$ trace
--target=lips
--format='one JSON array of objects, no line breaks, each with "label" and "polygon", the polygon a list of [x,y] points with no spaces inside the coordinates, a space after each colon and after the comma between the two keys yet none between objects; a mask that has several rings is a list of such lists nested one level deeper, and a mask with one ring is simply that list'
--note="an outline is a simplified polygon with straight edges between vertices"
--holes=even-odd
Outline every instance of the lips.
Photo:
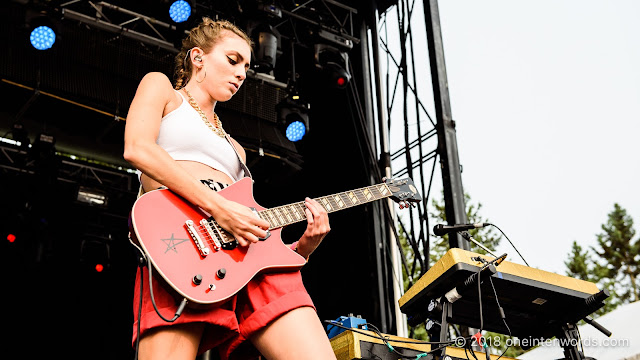
[{"label": "lips", "polygon": [[239,89],[239,85],[235,83],[231,82],[228,84],[232,85],[233,88],[237,91]]}]

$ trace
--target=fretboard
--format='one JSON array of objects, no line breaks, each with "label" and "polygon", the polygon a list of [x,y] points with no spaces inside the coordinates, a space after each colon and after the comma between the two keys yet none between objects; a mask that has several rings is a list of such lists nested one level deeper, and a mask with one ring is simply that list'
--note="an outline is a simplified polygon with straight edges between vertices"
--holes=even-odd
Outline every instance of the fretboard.
[{"label": "fretboard", "polygon": [[[367,203],[391,196],[392,193],[386,183],[379,184],[314,199],[323,206],[325,210],[329,213]],[[306,220],[305,206],[304,201],[259,211],[259,216],[270,223],[270,229],[278,228],[298,222]]]}]

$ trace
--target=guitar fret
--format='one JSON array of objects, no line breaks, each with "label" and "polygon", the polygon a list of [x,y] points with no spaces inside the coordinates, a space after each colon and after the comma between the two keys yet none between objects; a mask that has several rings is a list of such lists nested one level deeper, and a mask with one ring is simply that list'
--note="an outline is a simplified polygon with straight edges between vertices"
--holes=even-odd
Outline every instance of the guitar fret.
[{"label": "guitar fret", "polygon": [[274,211],[275,212],[277,217],[280,221],[280,224],[283,225],[285,224],[285,220],[281,213],[280,213],[278,208],[275,208]]},{"label": "guitar fret", "polygon": [[340,194],[342,199],[345,204],[345,206],[350,207],[354,206],[356,205],[352,203],[350,198],[348,194],[345,192],[344,192]]},{"label": "guitar fret", "polygon": [[363,193],[364,195],[367,200],[370,200],[373,196],[368,188],[363,191]]},{"label": "guitar fret", "polygon": [[325,209],[327,212],[331,212],[332,211],[332,207],[329,200],[326,198],[324,197],[319,199],[321,204]]},{"label": "guitar fret", "polygon": [[301,202],[296,204],[303,215],[303,218],[306,218],[306,213],[305,211],[306,207],[303,202]]},{"label": "guitar fret", "polygon": [[269,218],[273,228],[279,227],[280,226],[279,223],[273,213],[272,210],[266,210],[267,214]]},{"label": "guitar fret", "polygon": [[281,210],[285,215],[289,222],[289,223],[293,223],[293,219],[289,211],[285,207],[281,207]]},{"label": "guitar fret", "polygon": [[[332,212],[357,205],[366,203],[383,198],[389,197],[398,191],[395,187],[390,187],[387,183],[382,183],[322,197],[314,199],[328,212]],[[260,217],[270,222],[272,228],[277,228],[303,220],[307,218],[305,202],[295,203],[261,211]]]},{"label": "guitar fret", "polygon": [[354,191],[352,191],[348,193],[348,196],[352,203],[353,204],[357,204],[359,201],[356,194],[355,195]]},{"label": "guitar fret", "polygon": [[301,220],[303,218],[298,211],[294,205],[289,205],[289,207],[291,210],[291,211],[295,216],[297,220]]}]

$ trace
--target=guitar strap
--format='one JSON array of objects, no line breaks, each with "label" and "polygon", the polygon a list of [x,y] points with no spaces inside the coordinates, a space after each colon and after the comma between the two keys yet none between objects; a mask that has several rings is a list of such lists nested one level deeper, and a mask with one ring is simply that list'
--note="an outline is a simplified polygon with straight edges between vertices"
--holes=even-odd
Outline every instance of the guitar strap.
[{"label": "guitar strap", "polygon": [[253,180],[252,176],[248,168],[244,163],[241,157],[234,144],[231,140],[231,138],[229,134],[225,133],[225,137],[233,149],[242,168],[244,173],[244,176],[247,177],[251,178],[253,182]]}]

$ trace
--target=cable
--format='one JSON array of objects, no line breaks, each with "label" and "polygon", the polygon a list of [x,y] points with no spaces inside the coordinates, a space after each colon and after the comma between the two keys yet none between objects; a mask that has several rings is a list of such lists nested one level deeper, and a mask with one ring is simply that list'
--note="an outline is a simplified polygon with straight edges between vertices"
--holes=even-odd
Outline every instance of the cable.
[{"label": "cable", "polygon": [[149,285],[150,295],[152,302],[154,308],[159,317],[166,322],[173,322],[177,320],[181,315],[188,302],[187,298],[183,298],[176,311],[172,319],[167,319],[162,315],[157,307],[154,296],[152,281],[152,266],[148,266],[149,281]]},{"label": "cable", "polygon": [[402,358],[414,358],[413,354],[410,356],[403,353],[395,349],[376,327],[374,325],[367,323],[368,328],[371,328],[379,337],[387,347],[389,351],[394,353]]},{"label": "cable", "polygon": [[[143,274],[143,269],[147,261],[144,251],[133,241],[131,236],[131,232],[129,232],[128,237],[130,243],[137,249],[139,253],[138,264],[140,272],[140,297],[138,314],[137,321],[137,331],[135,351],[135,355],[134,360],[138,360],[139,349],[139,345],[141,330],[141,321],[142,305],[143,283],[144,279]],[[131,220],[129,217],[129,221]]]},{"label": "cable", "polygon": [[[477,273],[478,295],[479,308],[480,326],[478,333],[480,336],[476,339],[480,347],[484,349],[487,360],[490,360],[490,356],[488,346],[486,346],[486,340],[484,344],[480,341],[482,339],[483,321],[483,313],[481,293],[481,283],[480,274],[483,268],[481,268]],[[474,356],[475,358],[475,353]]]},{"label": "cable", "polygon": [[143,283],[143,279],[144,279],[142,270],[144,265],[144,255],[142,255],[139,260],[140,278],[140,296],[138,313],[137,320],[137,331],[135,351],[135,355],[134,359],[137,360],[139,352],[139,346],[141,330],[141,321],[142,305]]},{"label": "cable", "polygon": [[508,241],[517,253],[527,266],[530,266],[520,253],[518,250],[507,236],[499,227],[491,223],[488,223],[488,225],[492,226],[499,230],[502,234]]},{"label": "cable", "polygon": [[[479,332],[481,332],[483,328],[483,312],[482,308],[481,289],[481,283],[480,274],[483,268],[480,268],[477,273],[478,294],[479,309],[480,325]],[[481,344],[478,345],[482,346]]]},{"label": "cable", "polygon": [[[402,358],[411,359],[420,359],[432,353],[439,351],[448,346],[456,343],[456,340],[452,340],[436,342],[431,342],[416,340],[390,340],[379,331],[376,326],[370,323],[366,323],[367,327],[371,329],[376,335],[371,334],[366,332],[344,326],[338,323],[334,320],[324,320],[324,322],[341,328],[347,330],[381,340],[387,347],[390,351]],[[437,347],[423,353],[416,355],[406,355],[396,350],[390,343],[390,341],[398,343],[421,344],[434,345],[438,345]],[[463,338],[465,341],[465,345],[470,343],[471,337],[467,338]]]},{"label": "cable", "polygon": [[[506,321],[506,317],[504,313],[504,311],[499,302],[497,292],[494,285],[491,277],[489,277],[490,283],[493,290],[496,301],[496,303],[499,309],[500,315],[504,323],[506,328],[507,328],[508,334],[511,338],[512,334],[511,331]],[[502,353],[496,360],[499,360],[507,351],[511,346],[509,344]]]},{"label": "cable", "polygon": [[[152,270],[153,266],[148,266],[149,284],[150,295],[154,309],[160,318],[167,322],[173,322],[177,320],[181,315],[188,302],[187,298],[183,298],[176,311],[172,319],[167,319],[160,313],[155,301],[153,289],[152,274]],[[141,277],[140,286],[142,286],[142,268],[147,264],[147,260],[144,251],[133,241],[131,237],[131,233],[129,233],[129,240],[132,245],[138,250],[140,254],[139,263],[141,273]],[[141,303],[142,301],[142,287],[140,293]],[[142,308],[142,304],[140,304],[140,311]],[[140,324],[138,321],[138,326]]]},{"label": "cable", "polygon": [[[364,335],[375,338],[377,338],[383,341],[389,341],[383,337],[379,331],[380,330],[376,331],[381,335],[376,336],[369,333],[352,328],[344,326],[338,323],[334,320],[324,320],[323,322],[339,327],[343,329],[358,333]],[[418,340],[392,340],[393,342],[415,344],[441,345],[443,344],[447,345],[455,343],[455,340],[451,340],[439,342],[430,342]],[[369,323],[366,323],[367,326],[377,329],[375,326]]]},{"label": "cable", "polygon": [[[469,344],[466,344],[465,349],[465,353],[466,355],[468,350],[469,351],[474,359],[477,360],[478,360],[477,356],[475,355],[475,351],[470,347],[472,346],[470,342]],[[468,356],[467,354],[467,358],[468,360]]]},{"label": "cable", "polygon": [[[389,349],[389,351],[395,353],[395,354],[404,358],[415,358],[416,360],[431,353],[436,352],[446,347],[450,344],[439,342],[441,345],[434,349],[429,350],[428,352],[422,353],[416,356],[412,355],[410,356],[402,353],[396,350],[383,335],[373,324],[367,323],[368,327],[373,329],[374,332],[382,339],[385,344]],[[394,341],[396,340],[391,340]]]}]

